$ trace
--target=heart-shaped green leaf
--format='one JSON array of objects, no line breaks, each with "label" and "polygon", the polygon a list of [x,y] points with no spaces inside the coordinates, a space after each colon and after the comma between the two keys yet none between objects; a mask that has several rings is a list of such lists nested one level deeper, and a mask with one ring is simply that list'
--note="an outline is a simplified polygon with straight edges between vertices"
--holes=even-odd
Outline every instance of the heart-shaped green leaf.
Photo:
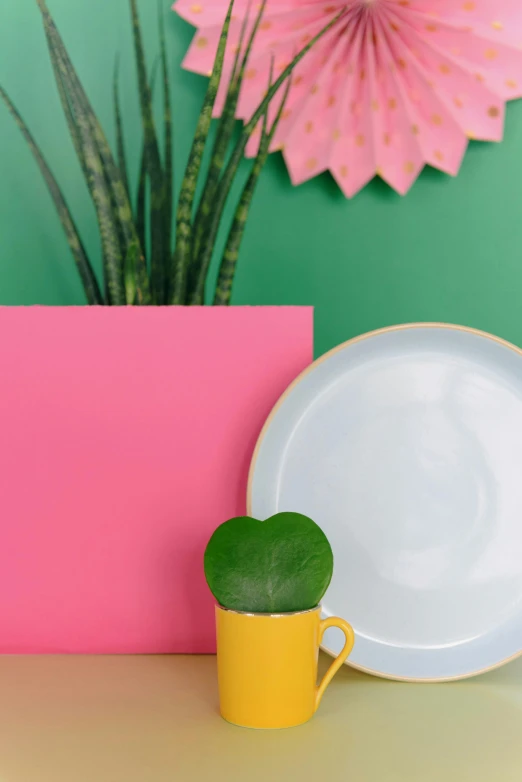
[{"label": "heart-shaped green leaf", "polygon": [[222,606],[236,610],[260,613],[275,613],[305,610],[315,607],[319,603],[329,584],[333,573],[333,554],[327,538],[318,525],[308,517],[297,513],[281,512],[263,522],[249,517],[236,517],[222,524],[214,532],[205,551],[204,566],[207,582],[214,596]]}]

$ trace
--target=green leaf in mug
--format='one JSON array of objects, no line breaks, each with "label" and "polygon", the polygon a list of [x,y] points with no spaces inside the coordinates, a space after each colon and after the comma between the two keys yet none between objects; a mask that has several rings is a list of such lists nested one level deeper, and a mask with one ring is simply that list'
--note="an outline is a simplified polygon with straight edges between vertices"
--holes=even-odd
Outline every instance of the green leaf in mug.
[{"label": "green leaf in mug", "polygon": [[260,613],[275,613],[308,610],[318,605],[330,582],[333,571],[333,556],[331,547],[324,533],[316,523],[306,516],[291,512],[281,512],[262,522],[250,517],[238,517],[225,522],[216,529],[207,546],[204,557],[204,566],[207,582],[214,596],[221,605],[230,609]]}]

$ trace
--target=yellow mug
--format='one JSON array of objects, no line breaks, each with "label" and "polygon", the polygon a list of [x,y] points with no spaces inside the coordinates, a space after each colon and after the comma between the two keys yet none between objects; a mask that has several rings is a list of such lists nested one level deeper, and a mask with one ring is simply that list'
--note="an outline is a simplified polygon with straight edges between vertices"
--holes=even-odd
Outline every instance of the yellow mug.
[{"label": "yellow mug", "polygon": [[[341,618],[333,617],[321,621],[321,607],[299,612],[276,614],[259,614],[235,611],[216,605],[217,653],[218,678],[221,716],[230,723],[245,727],[271,729],[297,726],[309,720],[317,709],[326,688],[353,648],[354,636],[352,627]],[[319,647],[324,631],[330,627],[338,627],[344,632],[346,639],[344,647],[317,687],[317,668]]]}]

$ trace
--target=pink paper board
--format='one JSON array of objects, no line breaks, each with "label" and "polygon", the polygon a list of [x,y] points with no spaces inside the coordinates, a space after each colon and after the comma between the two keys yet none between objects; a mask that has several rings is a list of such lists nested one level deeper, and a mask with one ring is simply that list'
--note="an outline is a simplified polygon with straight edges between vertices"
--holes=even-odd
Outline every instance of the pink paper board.
[{"label": "pink paper board", "polygon": [[287,385],[312,360],[313,318],[312,308],[182,308],[37,307],[0,309],[0,653],[197,653],[214,651],[213,601],[204,579],[201,558],[212,529],[229,517],[244,513],[248,464],[259,432],[270,409]]}]

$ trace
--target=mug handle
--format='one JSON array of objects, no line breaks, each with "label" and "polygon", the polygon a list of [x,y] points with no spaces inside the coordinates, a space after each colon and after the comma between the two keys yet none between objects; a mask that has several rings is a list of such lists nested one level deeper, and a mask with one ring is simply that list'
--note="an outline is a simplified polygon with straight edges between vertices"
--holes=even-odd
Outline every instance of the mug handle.
[{"label": "mug handle", "polygon": [[349,623],[343,619],[334,616],[320,621],[319,632],[319,645],[320,645],[325,631],[331,627],[339,627],[343,632],[346,639],[343,649],[331,664],[324,676],[320,684],[316,689],[315,710],[317,710],[326,689],[329,684],[349,655],[353,648],[355,638],[353,629]]}]

